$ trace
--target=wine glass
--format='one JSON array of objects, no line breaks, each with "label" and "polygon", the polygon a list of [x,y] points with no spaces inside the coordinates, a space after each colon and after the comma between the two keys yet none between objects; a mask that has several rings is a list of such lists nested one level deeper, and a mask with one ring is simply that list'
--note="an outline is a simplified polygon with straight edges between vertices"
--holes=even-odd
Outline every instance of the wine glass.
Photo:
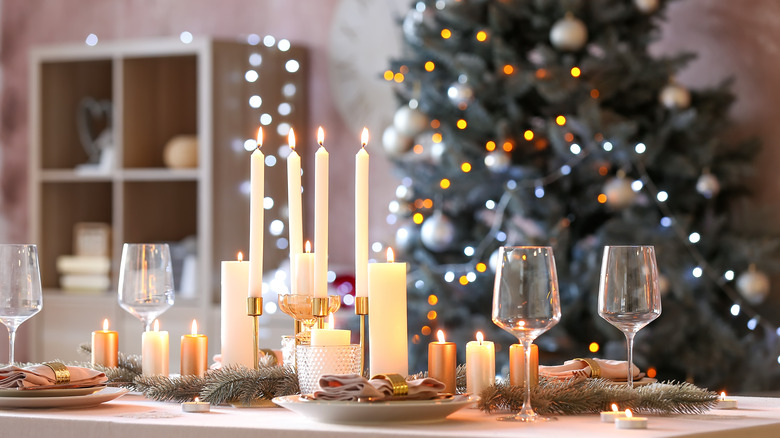
[{"label": "wine glass", "polygon": [[635,334],[642,328],[657,318],[661,313],[661,304],[656,257],[653,246],[605,246],[602,262],[599,288],[598,311],[600,316],[625,334],[627,343],[627,381],[629,387],[633,387],[633,342]]},{"label": "wine glass", "polygon": [[37,251],[37,246],[29,244],[0,244],[0,321],[6,326],[9,336],[9,361],[11,365],[15,362],[14,347],[16,331],[19,325],[42,309],[42,291]]},{"label": "wine glass", "polygon": [[168,244],[152,243],[135,244],[125,243],[123,247],[119,276],[118,293],[118,300],[121,307],[142,321],[145,327],[145,331],[150,331],[152,322],[174,304],[174,286],[170,252]]},{"label": "wine glass", "polygon": [[535,338],[557,324],[561,316],[557,275],[552,247],[518,246],[520,247],[500,247],[499,252],[499,261],[496,271],[493,300],[492,319],[496,325],[516,336],[523,346],[525,354],[525,363],[524,376],[525,396],[522,408],[517,415],[497,418],[499,420],[528,422],[552,420],[553,418],[540,416],[532,410],[530,398],[530,378],[531,346]]}]

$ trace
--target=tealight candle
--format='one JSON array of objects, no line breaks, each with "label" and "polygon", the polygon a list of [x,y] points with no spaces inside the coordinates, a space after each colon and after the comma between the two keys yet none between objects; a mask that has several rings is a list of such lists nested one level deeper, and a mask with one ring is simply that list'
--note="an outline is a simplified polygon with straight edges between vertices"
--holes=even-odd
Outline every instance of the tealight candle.
[{"label": "tealight candle", "polygon": [[147,331],[142,334],[142,372],[144,376],[161,375],[167,376],[169,372],[169,336],[167,331],[159,331],[159,321],[155,319],[154,326],[154,331]]},{"label": "tealight candle", "polygon": [[109,330],[109,322],[106,318],[103,323],[103,331],[92,331],[92,342],[91,363],[94,365],[101,365],[107,367],[117,367],[118,361],[118,332]]},{"label": "tealight candle", "polygon": [[726,393],[722,391],[720,397],[717,402],[716,409],[737,409],[737,400],[731,399],[726,399]]},{"label": "tealight candle", "polygon": [[495,383],[495,350],[494,343],[489,341],[484,341],[482,332],[477,332],[476,336],[477,341],[468,342],[466,346],[466,362],[467,392],[473,394],[479,394],[484,389]]},{"label": "tealight candle", "polygon": [[440,381],[445,384],[444,392],[456,394],[456,356],[457,348],[455,343],[451,342],[445,342],[443,330],[439,330],[437,334],[438,342],[430,342],[428,352],[428,365],[429,377],[433,378]]},{"label": "tealight candle", "polygon": [[198,328],[196,320],[192,320],[191,334],[186,334],[181,337],[181,375],[190,375],[203,376],[208,368],[208,339],[206,335],[202,334],[198,334]]},{"label": "tealight candle", "polygon": [[648,421],[647,417],[634,417],[630,409],[625,409],[625,416],[616,417],[614,421],[615,423],[616,429],[646,429]]},{"label": "tealight candle", "polygon": [[618,410],[618,406],[614,403],[611,405],[612,411],[602,411],[600,414],[601,418],[601,422],[610,423],[614,423],[616,418],[625,416],[624,412]]},{"label": "tealight candle", "polygon": [[190,402],[186,402],[182,403],[182,411],[190,413],[202,413],[210,411],[210,403],[206,402],[202,402],[196,397],[194,401]]}]

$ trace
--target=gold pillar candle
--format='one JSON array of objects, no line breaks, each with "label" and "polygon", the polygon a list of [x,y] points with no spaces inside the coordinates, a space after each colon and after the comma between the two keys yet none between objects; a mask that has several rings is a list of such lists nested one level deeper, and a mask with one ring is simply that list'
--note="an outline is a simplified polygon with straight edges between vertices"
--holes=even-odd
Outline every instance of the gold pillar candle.
[{"label": "gold pillar candle", "polygon": [[429,343],[428,354],[428,376],[442,382],[445,386],[444,392],[456,394],[456,377],[457,349],[456,344],[452,342],[445,342],[443,330],[438,330],[438,341]]},{"label": "gold pillar candle", "polygon": [[[509,353],[510,365],[510,384],[514,386],[520,386],[524,385],[524,374],[525,354],[523,346],[520,344],[511,344]],[[535,344],[531,344],[531,365],[530,382],[532,386],[538,385],[538,370],[539,366],[538,353],[538,348]]]},{"label": "gold pillar candle", "polygon": [[101,365],[107,367],[117,367],[118,363],[118,333],[115,331],[108,330],[109,324],[106,318],[103,323],[103,331],[93,331],[91,338],[92,345],[91,360],[92,365]]},{"label": "gold pillar candle", "polygon": [[198,334],[198,328],[196,320],[192,320],[191,334],[187,335],[186,334],[181,337],[181,375],[190,375],[203,376],[208,368],[208,339],[206,335]]}]

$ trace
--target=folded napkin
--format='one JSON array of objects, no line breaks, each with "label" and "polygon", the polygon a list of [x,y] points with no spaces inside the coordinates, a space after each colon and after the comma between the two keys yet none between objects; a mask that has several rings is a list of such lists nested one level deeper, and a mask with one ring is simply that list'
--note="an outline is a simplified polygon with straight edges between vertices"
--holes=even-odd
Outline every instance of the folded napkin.
[{"label": "folded napkin", "polygon": [[[563,379],[575,377],[584,377],[602,378],[617,381],[627,381],[627,361],[621,361],[593,358],[591,359],[575,359],[567,361],[562,365],[554,366],[539,366],[539,374],[549,378],[558,378]],[[632,373],[634,379],[642,378],[645,374],[640,372],[639,368],[632,364]]]},{"label": "folded napkin", "polygon": [[11,366],[0,368],[0,388],[7,389],[14,388],[37,389],[64,388],[75,388],[96,386],[106,384],[107,378],[104,373],[92,369],[80,367],[70,366],[66,367],[69,378],[67,382],[63,382],[64,377],[59,377],[62,383],[58,383],[57,375],[52,367],[44,364],[22,368]]},{"label": "folded napkin", "polygon": [[[369,380],[357,374],[347,374],[345,375],[322,375],[319,381],[319,389],[313,394],[313,398],[319,400],[352,401],[369,398],[376,401],[393,399],[393,389],[391,381],[381,378],[374,378]],[[430,377],[406,382],[408,386],[408,394],[402,398],[408,400],[427,400],[435,397],[446,387],[443,383]]]}]

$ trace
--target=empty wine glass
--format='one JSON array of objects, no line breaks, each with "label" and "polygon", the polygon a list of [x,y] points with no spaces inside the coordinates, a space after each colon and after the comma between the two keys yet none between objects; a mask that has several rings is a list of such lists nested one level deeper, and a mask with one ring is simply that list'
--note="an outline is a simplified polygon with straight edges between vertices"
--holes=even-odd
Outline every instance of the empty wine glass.
[{"label": "empty wine glass", "polygon": [[174,288],[172,267],[169,246],[165,244],[133,244],[125,243],[123,247],[120,269],[118,289],[118,300],[121,307],[142,321],[145,327],[145,331],[150,331],[152,322],[174,304]]},{"label": "empty wine glass", "polygon": [[606,246],[603,255],[600,278],[598,311],[600,316],[625,334],[627,343],[627,381],[629,387],[633,387],[633,342],[635,334],[642,328],[657,318],[661,313],[661,304],[656,257],[653,246]]},{"label": "empty wine glass", "polygon": [[9,336],[9,364],[15,363],[14,347],[16,331],[19,325],[42,309],[42,290],[36,245],[27,244],[0,244],[0,320],[7,328]]},{"label": "empty wine glass", "polygon": [[561,314],[557,275],[552,247],[544,247],[521,246],[522,247],[500,247],[499,252],[499,261],[496,271],[493,300],[492,319],[496,325],[516,336],[523,346],[525,354],[524,382],[525,396],[522,408],[517,415],[498,418],[499,420],[529,422],[550,420],[554,418],[540,416],[533,411],[530,399],[530,376],[531,346],[536,338],[559,322]]}]

